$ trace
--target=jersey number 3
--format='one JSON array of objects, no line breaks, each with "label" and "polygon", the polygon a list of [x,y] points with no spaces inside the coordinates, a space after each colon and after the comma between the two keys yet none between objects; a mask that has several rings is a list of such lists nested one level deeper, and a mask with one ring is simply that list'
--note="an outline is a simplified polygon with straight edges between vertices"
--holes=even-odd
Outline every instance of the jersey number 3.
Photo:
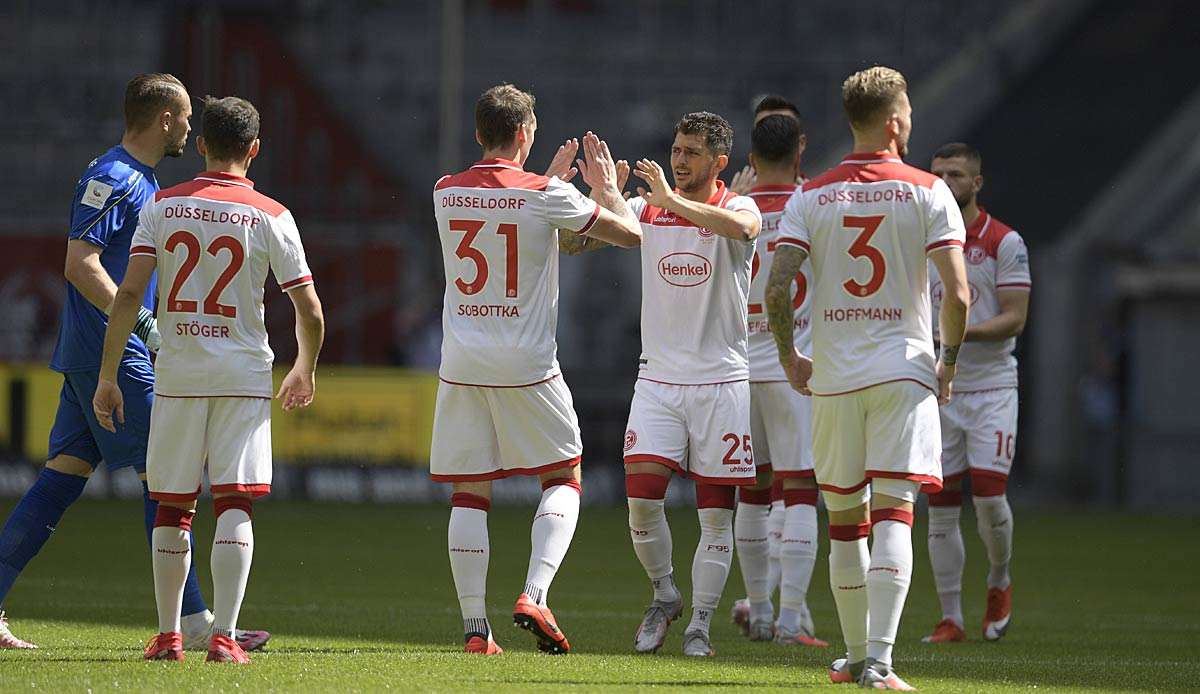
[{"label": "jersey number 3", "polygon": [[[223,250],[228,250],[230,255],[228,264],[205,297],[203,303],[203,313],[207,315],[217,315],[229,318],[235,318],[237,314],[237,307],[219,303],[220,295],[233,279],[244,264],[245,252],[241,242],[231,236],[219,236],[210,243],[207,249],[208,254],[215,257]],[[197,313],[198,302],[194,300],[185,300],[178,297],[179,292],[201,260],[201,242],[192,232],[180,230],[173,233],[167,240],[165,247],[166,252],[175,253],[178,246],[184,246],[185,256],[174,279],[167,300],[166,310],[170,312],[185,313]]]},{"label": "jersey number 3", "polygon": [[864,298],[874,295],[883,285],[887,269],[886,259],[880,250],[869,243],[885,218],[883,214],[872,216],[843,216],[843,228],[861,230],[847,251],[852,258],[869,260],[871,273],[866,282],[861,283],[851,278],[846,280],[842,286],[853,297]]},{"label": "jersey number 3", "polygon": [[[458,258],[472,261],[475,266],[474,278],[468,284],[462,276],[455,280],[455,286],[465,295],[473,295],[482,291],[489,277],[489,268],[487,258],[481,251],[473,246],[474,241],[486,223],[478,220],[449,220],[449,229],[454,232],[461,232],[465,234],[457,247],[456,254]],[[503,223],[497,226],[496,234],[505,237],[505,293],[507,298],[516,298],[518,293],[518,259],[517,224]]]}]

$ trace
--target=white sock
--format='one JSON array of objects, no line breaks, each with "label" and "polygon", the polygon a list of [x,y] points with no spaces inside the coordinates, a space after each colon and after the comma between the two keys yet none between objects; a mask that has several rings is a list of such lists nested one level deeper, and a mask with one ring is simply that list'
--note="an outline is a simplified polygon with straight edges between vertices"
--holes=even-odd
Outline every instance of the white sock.
[{"label": "white sock", "polygon": [[628,500],[629,512],[629,527],[635,554],[655,587],[655,599],[671,602],[679,596],[672,580],[665,580],[672,575],[672,539],[665,512],[665,499],[648,499],[632,497]]},{"label": "white sock", "polygon": [[928,530],[927,543],[937,591],[941,605],[943,619],[952,619],[960,628],[964,625],[961,602],[961,581],[965,560],[965,550],[960,526],[961,506],[930,506],[928,510]]},{"label": "white sock", "polygon": [[734,521],[734,534],[738,559],[745,585],[747,597],[750,604],[752,621],[770,620],[775,615],[768,591],[768,515],[770,511],[770,504],[754,504],[739,502]]},{"label": "white sock", "polygon": [[806,597],[817,556],[818,532],[816,506],[808,504],[795,504],[786,507],[785,522],[781,545],[782,580],[780,590],[780,625],[792,632],[800,630],[802,616],[806,607]]},{"label": "white sock", "polygon": [[1009,565],[1011,557],[1013,530],[1013,517],[1006,495],[984,497],[973,497],[979,533],[987,551],[991,567],[987,581],[987,587],[1005,589],[1010,585]]},{"label": "white sock", "polygon": [[210,562],[214,589],[213,611],[214,615],[213,633],[233,637],[236,624],[245,593],[252,561],[254,541],[250,516],[239,507],[224,510],[217,519]]},{"label": "white sock", "polygon": [[180,611],[182,607],[184,587],[190,565],[191,555],[189,533],[181,528],[174,526],[157,526],[152,531],[152,561],[159,630],[160,633],[181,632]]},{"label": "white sock", "polygon": [[524,592],[539,605],[545,605],[549,588],[571,543],[578,519],[580,504],[580,493],[574,486],[561,484],[549,487],[543,493],[532,523],[531,534],[531,555]]},{"label": "white sock", "polygon": [[908,524],[894,520],[881,520],[873,524],[874,541],[871,550],[871,560],[866,579],[869,614],[867,656],[883,664],[892,665],[892,652],[911,579],[913,556],[911,528]]},{"label": "white sock", "polygon": [[866,575],[870,557],[866,537],[851,541],[831,540],[829,557],[830,569],[830,581],[847,650],[849,663],[862,662],[866,656],[868,623],[868,599],[866,587]]},{"label": "white sock", "polygon": [[487,636],[490,632],[487,622],[485,605],[486,585],[490,554],[487,520],[487,512],[477,508],[454,506],[451,511],[448,532],[448,542],[450,563],[464,623],[464,634],[479,633]]},{"label": "white sock", "polygon": [[769,597],[774,596],[781,584],[781,541],[785,518],[785,506],[782,500],[772,501],[768,518],[768,558],[767,593]]},{"label": "white sock", "polygon": [[692,567],[693,599],[693,617],[686,631],[701,631],[708,633],[709,623],[721,597],[732,562],[733,536],[732,528],[733,510],[724,508],[700,508],[698,512],[700,527],[700,536]]}]

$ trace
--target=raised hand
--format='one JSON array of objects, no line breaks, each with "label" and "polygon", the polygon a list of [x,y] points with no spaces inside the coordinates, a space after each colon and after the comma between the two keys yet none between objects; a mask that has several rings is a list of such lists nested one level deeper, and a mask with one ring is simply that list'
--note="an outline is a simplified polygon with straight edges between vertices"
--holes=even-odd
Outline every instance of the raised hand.
[{"label": "raised hand", "polygon": [[745,165],[739,172],[735,173],[729,186],[730,190],[739,195],[746,195],[756,186],[757,182],[756,171],[749,165]]},{"label": "raised hand", "polygon": [[618,190],[622,192],[623,198],[628,199],[632,194],[625,190],[630,174],[630,167],[627,160],[622,159],[616,162],[617,186]]},{"label": "raised hand", "polygon": [[591,188],[603,190],[611,187],[619,189],[617,185],[618,176],[616,166],[606,142],[602,141],[592,132],[588,130],[583,139],[583,146],[584,158],[576,162],[584,180]]},{"label": "raised hand", "polygon": [[674,193],[661,166],[655,161],[648,159],[640,159],[636,164],[632,174],[646,183],[650,188],[638,187],[637,192],[648,204],[658,207],[667,207]]},{"label": "raised hand", "polygon": [[579,148],[579,140],[572,137],[559,146],[545,173],[547,177],[555,176],[566,183],[572,180],[579,170],[570,165],[575,158]]}]

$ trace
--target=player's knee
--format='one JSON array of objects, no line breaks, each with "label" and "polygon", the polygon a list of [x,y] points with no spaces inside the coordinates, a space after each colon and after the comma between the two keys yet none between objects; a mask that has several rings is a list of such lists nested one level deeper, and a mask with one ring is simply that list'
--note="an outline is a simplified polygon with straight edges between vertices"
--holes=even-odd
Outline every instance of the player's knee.
[{"label": "player's knee", "polygon": [[812,488],[798,487],[791,487],[785,486],[783,493],[783,500],[786,507],[801,505],[810,505],[815,506],[817,503],[818,492],[814,485]]},{"label": "player's knee", "polygon": [[965,473],[958,473],[960,474],[951,475],[944,478],[943,483],[942,492],[961,492],[965,475]]},{"label": "player's knee", "polygon": [[917,482],[905,479],[876,478],[871,481],[872,492],[871,505],[872,510],[880,509],[897,508],[905,509],[910,512],[919,494],[920,486]]},{"label": "player's knee", "polygon": [[580,465],[575,465],[569,468],[558,470],[538,476],[543,490],[546,491],[556,486],[567,486],[573,488],[582,495],[581,474]]},{"label": "player's knee", "polygon": [[756,466],[756,480],[754,485],[749,489],[758,490],[763,490],[769,492],[774,479],[773,469],[770,464]]},{"label": "player's knee", "polygon": [[772,500],[772,493],[769,485],[766,487],[760,488],[756,486],[754,487],[743,487],[738,490],[737,494],[739,502],[744,504],[759,505],[769,505]]},{"label": "player's knee", "polygon": [[972,495],[975,497],[991,497],[1002,496],[1006,494],[1007,482],[1007,477],[1002,475],[988,474],[983,471],[979,471],[971,470],[971,483]]},{"label": "player's knee", "polygon": [[190,531],[195,511],[195,501],[189,502],[160,502],[155,513],[154,528],[165,527],[178,528],[184,531]]},{"label": "player's knee", "polygon": [[45,467],[60,473],[84,477],[89,477],[93,470],[92,466],[84,460],[73,456],[65,455],[58,455],[46,462]]},{"label": "player's knee", "polygon": [[490,509],[490,495],[487,496],[466,491],[457,491],[458,484],[455,484],[456,490],[451,494],[450,503],[452,508],[463,508],[479,510],[487,513]]},{"label": "player's knee", "polygon": [[452,484],[452,500],[455,495],[464,494],[480,497],[490,501],[491,493],[491,481],[482,481],[480,482],[456,482]]},{"label": "player's knee", "polygon": [[957,489],[951,490],[944,487],[943,491],[933,494],[928,495],[928,502],[930,507],[940,508],[945,507],[949,507],[953,508],[960,507],[962,503],[962,494],[961,489]]},{"label": "player's knee", "polygon": [[213,502],[215,518],[219,518],[224,512],[232,510],[239,510],[244,512],[248,517],[252,518],[252,506],[253,502],[251,496],[240,494],[228,494],[226,495],[214,496]]},{"label": "player's knee", "polygon": [[625,478],[627,498],[634,499],[660,500],[665,499],[666,492],[671,478],[660,474],[641,472],[627,472]]},{"label": "player's knee", "polygon": [[[731,485],[719,485],[696,483],[697,508],[702,509],[712,508],[733,510],[735,505],[735,487]],[[769,500],[769,489],[767,495]]]}]

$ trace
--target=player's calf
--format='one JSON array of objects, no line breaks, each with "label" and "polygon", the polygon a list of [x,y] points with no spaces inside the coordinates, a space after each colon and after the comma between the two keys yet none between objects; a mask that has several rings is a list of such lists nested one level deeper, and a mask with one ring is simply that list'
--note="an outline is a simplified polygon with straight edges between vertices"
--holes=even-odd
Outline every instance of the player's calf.
[{"label": "player's calf", "polygon": [[[466,652],[492,654],[501,652],[494,644],[485,606],[486,581],[490,555],[487,518],[490,507],[490,485],[469,487],[457,484],[451,498],[452,507],[448,530],[449,559],[462,614]],[[459,490],[470,487],[472,492]]]},{"label": "player's calf", "polygon": [[[752,640],[769,640],[773,635],[772,625],[774,610],[768,591],[769,555],[769,516],[771,509],[769,478],[767,485],[751,488],[743,488],[739,491],[737,509],[734,522],[734,534],[738,560],[745,584],[747,599],[747,612],[741,625],[743,633]],[[739,612],[734,612],[734,622],[738,623]]]},{"label": "player's calf", "polygon": [[698,655],[702,649],[695,640],[686,638],[694,634],[702,634],[706,645],[712,616],[719,602],[732,563],[733,535],[732,521],[735,495],[733,486],[696,483],[698,513],[701,531],[692,567],[693,593],[693,616],[685,632],[685,655]]}]

